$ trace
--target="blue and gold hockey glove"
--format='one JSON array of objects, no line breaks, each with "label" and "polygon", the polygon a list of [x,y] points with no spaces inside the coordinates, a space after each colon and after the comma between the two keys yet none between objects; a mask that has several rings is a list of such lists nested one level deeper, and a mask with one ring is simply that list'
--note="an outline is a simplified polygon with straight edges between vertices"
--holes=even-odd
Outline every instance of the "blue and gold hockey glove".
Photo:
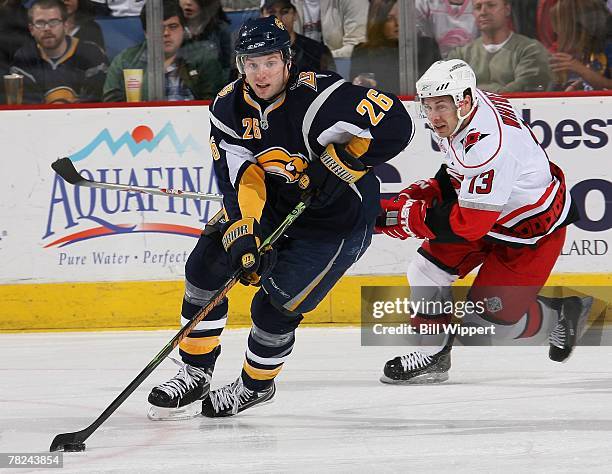
[{"label": "blue and gold hockey glove", "polygon": [[331,144],[327,145],[319,160],[310,163],[299,180],[299,187],[305,191],[313,194],[309,207],[313,209],[318,209],[328,206],[338,199],[347,189],[349,185],[355,183],[368,172],[366,166],[348,152],[343,145]]},{"label": "blue and gold hockey glove", "polygon": [[261,233],[259,224],[255,218],[244,218],[242,219],[229,221],[225,226],[222,239],[223,246],[230,258],[231,265],[233,270],[242,270],[241,283],[248,285],[253,285],[257,286],[261,284],[261,279],[266,277],[271,271],[276,261],[276,251],[270,247],[260,254],[258,250],[261,243]]}]

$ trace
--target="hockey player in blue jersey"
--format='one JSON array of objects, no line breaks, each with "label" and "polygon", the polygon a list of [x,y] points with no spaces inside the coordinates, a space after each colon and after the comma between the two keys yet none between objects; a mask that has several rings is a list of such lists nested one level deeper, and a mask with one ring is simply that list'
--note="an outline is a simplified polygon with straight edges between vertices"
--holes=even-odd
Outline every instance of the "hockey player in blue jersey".
[{"label": "hockey player in blue jersey", "polygon": [[[293,349],[296,330],[305,313],[314,310],[349,267],[361,257],[370,244],[375,220],[379,210],[379,183],[371,168],[394,157],[408,145],[413,133],[413,123],[402,103],[394,95],[352,85],[333,72],[296,71],[292,61],[289,35],[277,17],[249,20],[240,30],[236,48],[236,61],[241,77],[228,85],[218,94],[210,110],[211,130],[210,143],[218,185],[224,196],[225,224],[208,230],[201,236],[186,265],[186,284],[182,310],[182,322],[191,319],[235,269],[243,269],[243,282],[260,286],[251,303],[252,324],[241,374],[235,381],[216,390],[209,391],[214,365],[220,351],[219,337],[228,318],[228,302],[224,299],[180,345],[182,367],[174,378],[154,388],[149,397],[151,418],[172,418],[175,413],[185,416],[201,413],[209,417],[229,416],[273,398],[275,391],[274,381]],[[258,255],[257,247],[304,197],[304,191],[313,195],[310,205],[289,229],[273,251]]]}]

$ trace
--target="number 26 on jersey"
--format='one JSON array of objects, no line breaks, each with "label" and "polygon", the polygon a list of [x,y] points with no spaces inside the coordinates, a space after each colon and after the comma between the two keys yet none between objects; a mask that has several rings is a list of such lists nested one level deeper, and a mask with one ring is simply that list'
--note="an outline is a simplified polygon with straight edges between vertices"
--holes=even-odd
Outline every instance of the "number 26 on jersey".
[{"label": "number 26 on jersey", "polygon": [[[366,95],[367,98],[362,99],[355,109],[360,115],[364,116],[367,114],[372,125],[375,126],[382,120],[386,112],[390,109],[393,104],[393,100],[387,96],[373,89],[369,89]],[[383,111],[377,111],[375,105],[379,107]]]}]

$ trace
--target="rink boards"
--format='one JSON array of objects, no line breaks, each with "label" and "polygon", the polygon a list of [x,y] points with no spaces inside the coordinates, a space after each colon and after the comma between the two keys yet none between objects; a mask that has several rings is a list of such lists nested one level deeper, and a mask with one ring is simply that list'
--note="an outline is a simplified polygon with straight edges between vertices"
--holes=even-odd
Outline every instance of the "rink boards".
[{"label": "rink boards", "polygon": [[[0,137],[4,150],[0,166],[5,183],[0,192],[0,300],[2,304],[0,330],[162,327],[176,326],[180,306],[184,263],[204,223],[218,208],[217,204],[187,200],[71,187],[56,176],[49,166],[53,160],[68,155],[85,176],[100,181],[217,193],[208,144],[208,106],[199,105],[177,106],[4,111]],[[578,285],[609,285],[611,280],[612,174],[609,162],[612,95],[588,97],[512,99],[513,104],[532,127],[551,159],[564,169],[572,195],[582,211],[583,219],[569,228],[567,241],[549,284]],[[359,323],[359,288],[363,285],[403,285],[405,268],[418,245],[418,241],[402,242],[377,235],[365,256],[306,321],[313,323]],[[411,101],[404,103],[417,123],[414,139],[406,150],[377,171],[384,192],[394,192],[416,179],[433,176],[441,160]],[[247,324],[250,289],[241,287],[232,292],[230,324]]]}]

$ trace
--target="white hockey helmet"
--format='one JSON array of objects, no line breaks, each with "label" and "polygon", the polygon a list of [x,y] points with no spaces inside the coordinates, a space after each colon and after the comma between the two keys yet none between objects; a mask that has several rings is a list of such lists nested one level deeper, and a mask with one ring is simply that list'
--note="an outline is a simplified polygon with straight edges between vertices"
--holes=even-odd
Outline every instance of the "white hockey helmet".
[{"label": "white hockey helmet", "polygon": [[[472,112],[476,106],[478,99],[476,93],[476,75],[470,66],[462,60],[456,59],[438,61],[431,65],[421,78],[416,82],[417,98],[420,103],[420,114],[422,118],[428,118],[422,104],[423,99],[430,97],[436,97],[450,95],[452,98],[457,109],[457,114],[459,121],[453,135],[458,130],[462,123]],[[462,105],[464,100],[464,94],[466,90],[469,90],[472,100],[472,108],[466,115],[462,116],[459,109]]]}]

